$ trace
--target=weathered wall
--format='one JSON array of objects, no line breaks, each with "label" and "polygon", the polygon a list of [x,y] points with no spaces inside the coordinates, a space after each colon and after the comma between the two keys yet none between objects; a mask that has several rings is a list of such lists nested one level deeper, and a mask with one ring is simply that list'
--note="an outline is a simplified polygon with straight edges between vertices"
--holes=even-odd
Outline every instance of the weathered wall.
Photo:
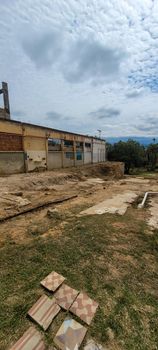
[{"label": "weathered wall", "polygon": [[[39,169],[52,169],[64,167],[69,167],[92,163],[103,162],[106,160],[105,147],[105,142],[99,139],[65,132],[42,127],[34,125],[7,120],[0,119],[0,151],[11,152],[23,151],[25,156],[25,171],[33,171]],[[58,153],[56,148],[52,148],[52,151],[48,152],[48,139],[55,139],[60,140],[60,152]]]},{"label": "weathered wall", "polygon": [[41,137],[36,137],[24,136],[24,141],[23,141],[25,153],[26,155],[26,166],[28,171],[31,171],[36,170],[40,168],[46,169],[47,168],[47,164],[46,145],[46,139]]},{"label": "weathered wall", "polygon": [[23,136],[13,134],[9,134],[3,133],[0,132],[0,151],[21,151],[23,150],[22,137]]},{"label": "weathered wall", "polygon": [[0,174],[4,175],[7,174],[22,173],[25,171],[24,166],[24,153],[22,152],[0,152]]},{"label": "weathered wall", "polygon": [[102,162],[106,160],[105,147],[105,142],[98,140],[93,139],[93,163],[95,163]]},{"label": "weathered wall", "polygon": [[92,161],[92,152],[90,151],[85,151],[84,154],[84,164],[90,164]]},{"label": "weathered wall", "polygon": [[0,108],[0,119],[10,119],[10,115],[4,110],[6,109]]},{"label": "weathered wall", "polygon": [[54,170],[52,169],[62,168],[62,153],[61,151],[57,152],[59,151],[49,151],[48,154],[48,170]]},{"label": "weathered wall", "polygon": [[63,167],[71,167],[75,166],[75,164],[74,153],[69,151],[70,152],[65,152],[63,155]]},{"label": "weathered wall", "polygon": [[75,166],[83,165],[84,161],[84,156],[83,151],[76,151],[75,156]]}]

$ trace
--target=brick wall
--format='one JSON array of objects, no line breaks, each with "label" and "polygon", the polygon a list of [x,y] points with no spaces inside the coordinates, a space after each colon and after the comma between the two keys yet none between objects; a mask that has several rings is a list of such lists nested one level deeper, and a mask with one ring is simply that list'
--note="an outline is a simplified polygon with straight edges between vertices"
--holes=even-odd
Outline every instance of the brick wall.
[{"label": "brick wall", "polygon": [[22,136],[16,135],[14,134],[0,133],[0,151],[23,151],[22,138]]}]

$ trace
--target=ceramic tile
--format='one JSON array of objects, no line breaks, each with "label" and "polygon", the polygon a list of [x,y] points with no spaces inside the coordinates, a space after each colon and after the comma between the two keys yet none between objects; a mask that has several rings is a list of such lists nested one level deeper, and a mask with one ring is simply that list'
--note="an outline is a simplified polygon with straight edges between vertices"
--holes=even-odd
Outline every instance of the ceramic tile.
[{"label": "ceramic tile", "polygon": [[79,293],[78,291],[74,289],[63,283],[62,285],[57,291],[54,295],[56,299],[57,304],[59,304],[63,309],[68,310],[76,298]]},{"label": "ceramic tile", "polygon": [[86,294],[81,292],[77,297],[70,309],[71,312],[77,316],[82,320],[89,325],[90,325],[91,322],[94,316],[98,306],[98,303],[97,303],[86,295]]},{"label": "ceramic tile", "polygon": [[33,306],[28,312],[28,315],[35,321],[45,330],[48,328],[55,316],[59,313],[60,309],[60,308],[56,303],[54,298],[52,299],[51,299],[45,295],[43,295]]},{"label": "ceramic tile", "polygon": [[68,319],[66,320],[65,320],[60,328],[57,333],[54,339],[55,344],[62,350],[77,350],[81,344],[84,338],[87,331],[87,329],[83,326],[74,320],[72,319]]},{"label": "ceramic tile", "polygon": [[41,281],[41,285],[50,291],[54,292],[63,282],[66,279],[63,276],[53,271],[54,272],[52,272]]},{"label": "ceramic tile", "polygon": [[46,350],[46,348],[42,339],[41,333],[37,331],[34,327],[30,327],[17,342],[13,346],[10,350]]}]

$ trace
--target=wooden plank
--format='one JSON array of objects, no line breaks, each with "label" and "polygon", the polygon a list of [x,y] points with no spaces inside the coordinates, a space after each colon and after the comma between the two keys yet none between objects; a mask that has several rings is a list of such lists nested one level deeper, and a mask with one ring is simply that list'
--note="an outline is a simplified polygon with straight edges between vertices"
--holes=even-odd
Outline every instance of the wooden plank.
[{"label": "wooden plank", "polygon": [[43,208],[48,207],[50,205],[55,204],[59,204],[61,203],[78,197],[78,195],[71,195],[73,196],[68,196],[53,200],[49,200],[49,201],[38,204],[30,208],[31,207],[24,208],[19,212],[2,217],[0,217],[0,222],[3,222],[18,216],[29,213],[30,212],[36,211]]}]

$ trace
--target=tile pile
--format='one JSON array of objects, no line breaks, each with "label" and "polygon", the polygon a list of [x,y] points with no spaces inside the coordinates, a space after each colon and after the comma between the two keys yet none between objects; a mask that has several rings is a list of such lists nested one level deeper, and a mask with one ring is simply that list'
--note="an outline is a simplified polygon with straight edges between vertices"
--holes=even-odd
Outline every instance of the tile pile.
[{"label": "tile pile", "polygon": [[77,316],[82,320],[89,325],[90,325],[91,322],[93,318],[98,307],[98,303],[97,303],[90,298],[84,293],[81,292],[76,299],[72,305],[70,309],[70,310],[73,314]]},{"label": "tile pile", "polygon": [[[28,312],[28,316],[46,331],[54,319],[62,308],[67,311],[69,311],[87,324],[89,326],[97,310],[98,304],[87,295],[72,288],[64,283],[65,279],[63,276],[55,272],[52,272],[39,283],[50,292],[54,292],[53,299],[45,295],[41,296]],[[66,318],[59,329],[54,339],[54,343],[62,350],[77,350],[81,344],[87,332],[87,328],[71,318],[69,319]],[[10,350],[44,350],[46,349],[40,333],[34,327],[30,327],[18,341]]]},{"label": "tile pile", "polygon": [[51,299],[45,295],[44,295],[40,297],[40,298],[33,306],[28,312],[28,315],[36,322],[45,330],[49,327],[52,321],[59,312],[60,311],[60,307],[56,304],[55,298]]},{"label": "tile pile", "polygon": [[65,284],[63,284],[55,294],[56,301],[63,309],[68,310],[76,298],[79,293],[78,291],[72,288]]},{"label": "tile pile", "polygon": [[72,350],[74,349],[78,349],[82,342],[84,338],[87,331],[87,329],[73,319],[67,319],[69,320],[65,320],[60,328],[57,333],[54,339],[55,344],[62,350],[68,349]]},{"label": "tile pile", "polygon": [[45,279],[40,282],[41,285],[50,291],[53,292],[62,284],[65,279],[63,276],[55,272],[51,272],[46,278],[45,276]]},{"label": "tile pile", "polygon": [[10,350],[45,350],[46,348],[42,339],[41,334],[41,333],[37,331],[34,327],[30,327],[16,343]]}]

